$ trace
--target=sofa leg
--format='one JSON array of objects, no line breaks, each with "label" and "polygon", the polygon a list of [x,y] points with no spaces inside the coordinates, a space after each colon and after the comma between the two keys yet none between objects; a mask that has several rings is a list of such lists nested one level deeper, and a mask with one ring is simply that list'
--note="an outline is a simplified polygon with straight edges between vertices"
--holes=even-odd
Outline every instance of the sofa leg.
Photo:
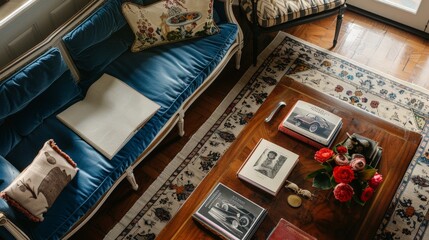
[{"label": "sofa leg", "polygon": [[31,239],[26,235],[13,223],[9,220],[7,218],[2,211],[1,213],[0,211],[0,227],[4,227],[14,238],[19,239],[26,240]]},{"label": "sofa leg", "polygon": [[179,114],[179,119],[177,124],[179,133],[179,136],[183,137],[185,135],[184,126],[184,111],[181,111]]},{"label": "sofa leg", "polygon": [[236,70],[239,70],[241,66],[241,61],[242,51],[241,49],[237,51],[235,56],[236,58],[236,64],[235,66]]},{"label": "sofa leg", "polygon": [[133,189],[133,190],[137,191],[138,189],[138,185],[135,179],[135,177],[133,173],[133,170],[130,168],[129,167],[126,171],[127,176],[126,176]]}]

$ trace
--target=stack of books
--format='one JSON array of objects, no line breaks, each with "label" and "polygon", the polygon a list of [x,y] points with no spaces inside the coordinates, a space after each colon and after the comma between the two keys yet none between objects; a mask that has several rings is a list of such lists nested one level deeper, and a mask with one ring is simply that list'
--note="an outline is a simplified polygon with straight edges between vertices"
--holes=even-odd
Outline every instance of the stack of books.
[{"label": "stack of books", "polygon": [[298,100],[280,124],[278,130],[317,148],[330,147],[338,134],[342,126],[342,118],[334,114],[319,107],[304,101]]}]

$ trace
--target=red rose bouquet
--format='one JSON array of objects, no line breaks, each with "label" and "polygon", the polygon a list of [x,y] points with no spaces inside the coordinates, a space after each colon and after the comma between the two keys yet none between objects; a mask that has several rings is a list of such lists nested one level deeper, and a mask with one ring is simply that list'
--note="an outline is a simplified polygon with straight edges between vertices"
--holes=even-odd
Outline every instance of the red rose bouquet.
[{"label": "red rose bouquet", "polygon": [[332,150],[328,148],[323,148],[316,152],[314,156],[315,160],[322,164],[322,168],[308,175],[306,179],[313,178],[313,186],[324,190],[333,189],[333,194],[336,199],[341,202],[351,202],[352,198],[358,204],[363,205],[370,199],[378,186],[383,180],[382,175],[378,173],[376,169],[366,164],[366,160],[364,156],[360,154],[355,154],[349,155],[347,147],[341,145],[337,145]]}]

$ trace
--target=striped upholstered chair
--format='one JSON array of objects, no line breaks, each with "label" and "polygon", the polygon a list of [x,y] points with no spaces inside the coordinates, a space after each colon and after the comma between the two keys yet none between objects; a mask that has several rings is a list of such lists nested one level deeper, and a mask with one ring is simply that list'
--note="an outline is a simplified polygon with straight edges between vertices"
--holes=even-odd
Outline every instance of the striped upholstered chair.
[{"label": "striped upholstered chair", "polygon": [[240,0],[239,4],[242,11],[251,25],[251,29],[253,37],[253,63],[256,64],[258,47],[257,48],[258,36],[262,33],[276,31],[312,21],[338,13],[337,18],[335,34],[333,42],[333,46],[335,47],[341,26],[343,15],[346,8],[346,0]]}]

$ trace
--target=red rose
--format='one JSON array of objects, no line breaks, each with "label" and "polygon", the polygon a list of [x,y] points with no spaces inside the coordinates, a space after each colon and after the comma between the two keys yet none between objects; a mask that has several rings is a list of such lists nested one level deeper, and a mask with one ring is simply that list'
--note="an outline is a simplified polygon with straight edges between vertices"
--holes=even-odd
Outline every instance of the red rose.
[{"label": "red rose", "polygon": [[361,200],[361,201],[365,202],[371,198],[374,192],[374,189],[370,187],[368,187],[364,189],[360,198]]},{"label": "red rose", "polygon": [[346,154],[348,151],[347,147],[340,145],[342,146],[337,146],[336,149],[339,154]]},{"label": "red rose", "polygon": [[373,177],[368,181],[370,187],[373,187],[371,188],[376,189],[383,180],[383,179],[382,175],[377,172],[378,173],[375,173]]},{"label": "red rose", "polygon": [[339,183],[339,184],[335,186],[333,193],[334,193],[335,198],[341,202],[346,202],[352,199],[352,197],[354,194],[353,188],[349,185],[344,183]]},{"label": "red rose", "polygon": [[334,153],[331,149],[327,148],[323,148],[321,149],[315,153],[314,158],[317,161],[321,163],[323,163],[330,159],[334,154]]},{"label": "red rose", "polygon": [[347,184],[351,182],[354,178],[355,180],[354,172],[351,167],[352,166],[347,165],[345,166],[336,166],[333,171],[333,176],[335,180],[335,182],[339,183],[343,183]]}]

